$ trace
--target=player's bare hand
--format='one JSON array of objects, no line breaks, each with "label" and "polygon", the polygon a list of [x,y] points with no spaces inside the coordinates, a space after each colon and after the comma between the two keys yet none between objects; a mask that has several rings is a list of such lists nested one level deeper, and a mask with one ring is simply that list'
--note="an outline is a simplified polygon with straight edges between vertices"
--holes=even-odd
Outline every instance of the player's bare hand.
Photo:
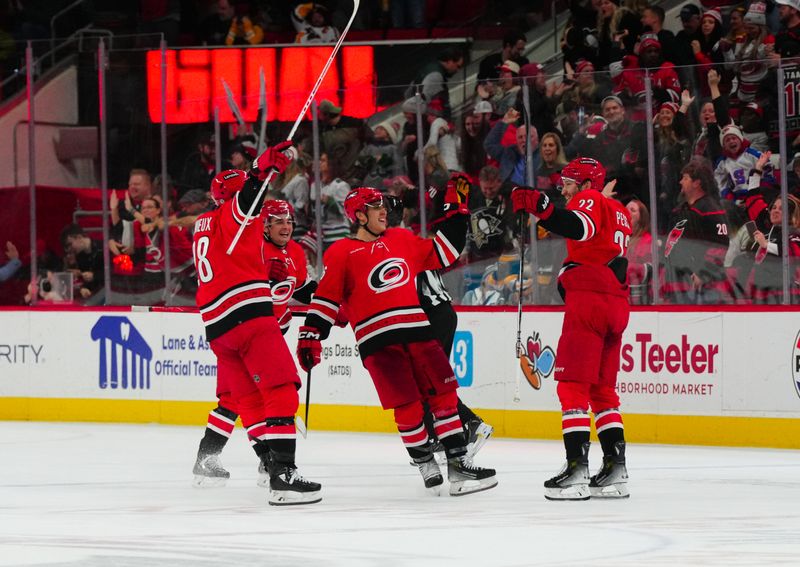
[{"label": "player's bare hand", "polygon": [[614,198],[618,193],[614,190],[617,183],[616,178],[606,183],[602,191],[603,195],[608,198]]}]

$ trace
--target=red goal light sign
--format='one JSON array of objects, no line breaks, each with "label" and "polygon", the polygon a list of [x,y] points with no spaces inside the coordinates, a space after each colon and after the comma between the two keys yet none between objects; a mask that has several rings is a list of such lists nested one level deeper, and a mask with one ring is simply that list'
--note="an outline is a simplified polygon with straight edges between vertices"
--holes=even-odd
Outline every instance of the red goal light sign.
[{"label": "red goal light sign", "polygon": [[[259,99],[259,70],[263,68],[266,82],[268,120],[295,121],[332,50],[332,46],[318,47],[183,49],[166,51],[166,123],[200,123],[212,121],[215,106],[219,108],[220,122],[236,122],[227,102],[221,78],[229,85],[246,121],[253,122],[257,119]],[[372,46],[344,46],[325,77],[318,93],[317,100],[327,99],[342,107],[345,115],[362,118],[376,113],[374,55]],[[161,51],[155,50],[147,52],[147,81],[148,109],[150,121],[161,122]]]}]

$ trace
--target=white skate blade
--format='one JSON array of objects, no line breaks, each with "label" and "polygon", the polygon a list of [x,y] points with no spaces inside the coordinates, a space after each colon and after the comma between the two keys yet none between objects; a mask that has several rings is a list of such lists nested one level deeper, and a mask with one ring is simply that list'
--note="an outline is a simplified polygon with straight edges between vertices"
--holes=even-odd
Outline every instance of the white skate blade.
[{"label": "white skate blade", "polygon": [[442,495],[444,486],[442,484],[427,488],[424,488],[428,495],[435,497],[439,497]]},{"label": "white skate blade", "polygon": [[628,498],[630,494],[626,483],[618,483],[600,487],[594,487],[590,486],[591,498],[609,499],[617,499]]},{"label": "white skate blade", "polygon": [[450,483],[449,494],[452,496],[461,496],[487,490],[497,486],[498,482],[496,477],[492,476],[484,479],[476,480],[455,481]]},{"label": "white skate blade", "polygon": [[472,443],[468,444],[467,449],[467,457],[472,458],[477,454],[492,434],[494,430],[494,428],[484,422],[479,425],[476,432],[476,440]]},{"label": "white skate blade", "polygon": [[588,484],[577,484],[562,488],[545,488],[545,498],[549,500],[569,500],[578,501],[589,500],[591,495]]},{"label": "white skate blade", "polygon": [[288,491],[270,490],[268,504],[275,506],[300,505],[317,503],[321,501],[320,491],[306,492]]},{"label": "white skate blade", "polygon": [[210,488],[225,487],[228,478],[220,477],[211,477],[200,475],[194,475],[192,486],[198,488]]}]

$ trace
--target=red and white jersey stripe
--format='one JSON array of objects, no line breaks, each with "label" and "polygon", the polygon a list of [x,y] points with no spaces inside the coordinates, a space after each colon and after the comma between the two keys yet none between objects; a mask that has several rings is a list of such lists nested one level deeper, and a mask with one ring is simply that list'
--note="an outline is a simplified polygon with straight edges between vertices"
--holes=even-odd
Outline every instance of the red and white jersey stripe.
[{"label": "red and white jersey stripe", "polygon": [[572,410],[562,413],[562,432],[563,434],[575,432],[590,432],[590,428],[591,424],[588,412],[577,410]]},{"label": "red and white jersey stripe", "polygon": [[622,418],[621,414],[617,408],[610,408],[612,409],[605,410],[595,415],[595,425],[597,433],[599,433],[605,430],[613,428],[619,428],[624,429]]}]

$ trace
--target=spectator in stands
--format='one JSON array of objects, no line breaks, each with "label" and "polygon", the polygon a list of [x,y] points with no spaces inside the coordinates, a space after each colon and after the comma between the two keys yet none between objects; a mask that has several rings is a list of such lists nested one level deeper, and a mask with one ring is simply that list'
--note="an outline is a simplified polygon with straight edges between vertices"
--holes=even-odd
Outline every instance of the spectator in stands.
[{"label": "spectator in stands", "polygon": [[516,62],[508,60],[503,63],[499,69],[500,73],[500,77],[494,89],[491,97],[487,99],[498,114],[503,114],[517,103],[517,98],[521,96],[520,75],[520,67]]},{"label": "spectator in stands", "polygon": [[361,119],[342,115],[342,108],[335,105],[331,100],[323,100],[319,106],[319,115],[321,151],[327,154],[330,160],[337,163],[338,173],[341,177],[349,182],[356,176],[355,163],[361,150],[363,143],[367,136],[365,122]]},{"label": "spectator in stands", "polygon": [[641,18],[642,28],[642,34],[655,34],[662,47],[663,53],[669,54],[673,54],[673,46],[675,39],[673,32],[664,28],[665,13],[663,8],[658,5],[652,5],[643,9]]},{"label": "spectator in stands", "polygon": [[[530,122],[535,127],[537,132],[544,132],[551,131],[554,125],[556,108],[566,87],[562,83],[558,85],[554,82],[548,84],[543,66],[538,63],[529,63],[520,70],[523,80],[527,82],[529,87],[529,94]],[[523,109],[522,92],[520,92],[515,109],[521,113]]]},{"label": "spectator in stands", "polygon": [[8,261],[0,267],[0,282],[4,282],[6,281],[15,275],[22,265],[22,263],[19,258],[19,253],[15,245],[11,242],[7,240],[5,253]]},{"label": "spectator in stands", "polygon": [[571,0],[569,3],[570,17],[564,30],[560,43],[565,62],[574,66],[579,60],[586,60],[597,64],[598,50],[599,46],[597,32],[598,12],[596,8],[600,4],[600,0]]},{"label": "spectator in stands", "polygon": [[334,43],[338,40],[340,33],[338,29],[332,25],[330,15],[328,10],[324,5],[313,2],[301,2],[294,9],[291,14],[291,19],[297,33],[295,40],[296,43],[310,44],[319,43]]},{"label": "spectator in stands", "polygon": [[279,174],[271,184],[280,193],[276,195],[277,199],[286,200],[295,210],[295,225],[292,238],[298,239],[309,231],[313,223],[314,213],[310,205],[310,199],[309,170],[312,160],[311,156],[301,151],[297,158],[291,161],[283,173]]},{"label": "spectator in stands", "polygon": [[775,49],[776,57],[790,58],[800,56],[800,1],[796,0],[776,0],[778,7],[780,20],[783,27],[776,36],[775,41]]},{"label": "spectator in stands", "polygon": [[765,60],[774,52],[775,40],[766,26],[766,5],[761,2],[753,2],[744,18],[746,34],[744,41],[736,44],[733,48],[723,52],[726,63],[733,64],[738,84],[738,88],[735,94],[739,101],[750,102],[760,98],[759,94],[764,88],[762,84],[768,75],[769,67]]},{"label": "spectator in stands", "polygon": [[242,170],[248,172],[251,170],[253,161],[257,154],[257,144],[255,140],[251,135],[233,140],[228,154],[228,158],[232,168]]},{"label": "spectator in stands", "polygon": [[467,257],[469,262],[473,263],[488,259],[497,259],[501,253],[510,250],[512,242],[512,232],[514,220],[513,209],[508,196],[500,193],[502,182],[499,170],[492,166],[484,166],[479,173],[479,181],[480,191],[471,191],[468,203],[470,215],[467,245]]},{"label": "spectator in stands", "polygon": [[507,60],[514,62],[519,68],[528,63],[528,59],[522,55],[527,43],[525,35],[517,31],[509,31],[504,36],[502,42],[502,48],[500,52],[491,54],[487,56],[481,61],[477,77],[478,82],[493,81],[500,78],[501,68]]},{"label": "spectator in stands", "polygon": [[729,244],[730,229],[727,216],[716,197],[717,189],[710,166],[706,160],[695,158],[683,168],[680,184],[682,196],[686,199],[674,212],[664,249],[665,271],[664,296],[670,303],[690,303],[695,304],[718,303],[725,297],[727,284],[723,263]]},{"label": "spectator in stands", "polygon": [[225,38],[225,45],[256,45],[263,42],[265,33],[263,19],[258,9],[255,5],[249,3],[237,2],[235,6],[235,14],[231,20],[229,29]]},{"label": "spectator in stands", "polygon": [[153,193],[152,177],[145,169],[132,169],[129,175],[128,187],[123,200],[119,200],[116,191],[111,190],[109,203],[112,222],[110,243],[114,241],[127,248],[132,247],[134,235],[132,225],[139,215],[140,208],[144,199],[150,197]]},{"label": "spectator in stands", "polygon": [[701,12],[699,7],[694,4],[686,4],[680,9],[679,17],[683,28],[676,34],[669,60],[681,69],[682,75],[682,84],[688,88],[695,86],[696,78],[691,66],[695,64],[694,50],[692,48],[692,42],[701,40],[700,26],[701,22]]},{"label": "spectator in stands", "polygon": [[74,254],[77,271],[76,275],[79,285],[78,294],[85,305],[95,306],[103,304],[105,298],[104,287],[104,271],[103,248],[101,243],[88,237],[81,226],[76,224],[67,225],[62,231],[60,239],[65,252]]},{"label": "spectator in stands", "polygon": [[615,74],[619,69],[616,65],[612,72],[614,86],[611,93],[622,99],[626,107],[632,109],[630,117],[635,120],[652,119],[645,111],[646,98],[645,81],[645,73],[649,72],[651,78],[654,112],[664,102],[680,102],[680,84],[677,73],[673,64],[663,59],[661,45],[654,34],[644,34],[638,44],[637,51],[638,55],[627,55],[623,58],[621,66],[623,70],[619,74]]},{"label": "spectator in stands", "polygon": [[449,47],[440,53],[437,60],[426,65],[422,68],[413,82],[406,92],[406,97],[413,97],[418,88],[428,104],[437,99],[441,101],[443,112],[443,117],[448,120],[452,119],[447,79],[455,74],[464,64],[464,55],[458,47]]},{"label": "spectator in stands", "polygon": [[[741,130],[736,124],[732,123],[722,128],[720,135],[720,142],[722,146],[722,154],[714,173],[716,183],[722,198],[742,205],[749,189],[748,180],[749,174],[762,154],[750,147]],[[764,168],[764,176],[774,178],[779,165],[779,155],[772,155],[771,159]]]},{"label": "spectator in stands", "polygon": [[482,306],[504,305],[505,301],[502,291],[503,287],[502,282],[497,282],[497,273],[498,267],[496,263],[487,267],[484,271],[480,286],[466,292],[461,301],[461,305]]},{"label": "spectator in stands", "polygon": [[728,32],[723,39],[732,45],[744,39],[746,35],[746,32],[743,18],[747,11],[746,7],[740,6],[736,6],[730,13],[728,25]]},{"label": "spectator in stands", "polygon": [[334,242],[347,236],[350,232],[350,224],[344,212],[344,201],[350,190],[350,185],[338,177],[338,163],[329,158],[327,153],[320,154],[319,166],[321,179],[321,187],[318,191],[316,183],[311,184],[310,199],[314,203],[318,194],[322,205],[322,226],[317,228],[317,232],[322,231],[322,242],[325,250]]},{"label": "spectator in stands", "polygon": [[488,105],[489,115],[492,110],[491,104],[485,101],[476,103],[475,112],[464,114],[461,132],[459,158],[463,171],[473,179],[477,176],[479,172],[487,163],[487,156],[483,142],[490,129],[489,122],[481,120],[478,110],[485,110]]},{"label": "spectator in stands", "polygon": [[572,66],[566,63],[567,72],[565,82],[574,82],[574,87],[564,91],[561,97],[562,113],[564,109],[563,105],[565,101],[570,101],[570,108],[583,109],[581,113],[584,118],[600,111],[600,102],[610,92],[603,88],[596,82],[594,65],[589,61],[579,60],[575,65],[574,71],[570,73]]},{"label": "spectator in stands", "polygon": [[691,43],[696,65],[695,69],[697,83],[700,87],[700,92],[704,97],[710,94],[709,88],[706,79],[709,70],[716,64],[720,64],[723,59],[723,49],[728,45],[724,42],[720,43],[723,33],[721,13],[716,9],[711,9],[702,14],[699,39],[695,39]]},{"label": "spectator in stands", "polygon": [[555,132],[547,132],[540,139],[539,147],[540,159],[540,164],[535,172],[536,182],[536,187],[540,190],[545,190],[550,198],[556,203],[561,194],[558,188],[557,175],[568,162],[566,158],[560,137]]},{"label": "spectator in stands", "polygon": [[415,28],[417,29],[426,27],[425,14],[425,0],[390,0],[391,22],[393,28]]},{"label": "spectator in stands", "polygon": [[236,16],[236,8],[232,0],[217,0],[214,4],[213,13],[200,23],[200,28],[198,34],[201,43],[208,45],[222,45],[226,44],[231,28],[238,27]]},{"label": "spectator in stands", "polygon": [[529,147],[532,154],[532,170],[537,171],[540,159],[538,148],[539,141],[537,129],[531,125],[529,132],[524,125],[516,127],[516,144],[512,146],[502,146],[502,140],[509,127],[518,122],[521,114],[513,108],[508,110],[501,120],[493,126],[484,142],[484,146],[488,155],[499,162],[500,175],[503,182],[512,185],[526,185],[526,148]]},{"label": "spectator in stands", "polygon": [[362,149],[356,161],[357,178],[360,185],[378,188],[382,187],[384,180],[400,174],[402,169],[401,158],[398,147],[400,127],[396,122],[388,120],[374,126],[372,130],[372,135]]},{"label": "spectator in stands", "polygon": [[626,109],[620,97],[610,95],[601,101],[601,109],[606,125],[592,140],[590,136],[593,131],[593,123],[586,124],[573,138],[565,150],[568,160],[578,156],[595,158],[607,168],[607,178],[618,180],[616,189],[622,197],[637,196],[643,201],[647,200],[645,185],[642,181],[644,177],[644,166],[646,158],[645,128],[643,123],[629,120],[626,115]]},{"label": "spectator in stands", "polygon": [[[136,238],[134,246],[135,250],[144,250],[144,274],[163,274],[165,270],[164,221],[160,196],[157,196],[143,200],[141,211],[143,217],[142,221],[135,221],[134,230]],[[188,231],[178,226],[169,226],[171,272],[180,275],[192,266],[191,242],[188,237]]]},{"label": "spectator in stands", "polygon": [[[722,154],[719,139],[720,128],[730,122],[728,114],[727,99],[722,96],[719,88],[721,76],[712,68],[708,73],[707,80],[711,93],[712,98],[701,103],[699,115],[701,128],[695,139],[692,149],[692,155],[704,157],[710,161]],[[681,97],[681,112],[685,113],[694,100],[687,90],[683,90]]]},{"label": "spectator in stands", "polygon": [[687,133],[688,129],[687,120],[687,107],[679,107],[676,103],[666,102],[661,104],[654,120],[654,139],[655,161],[657,165],[656,186],[656,193],[659,197],[658,206],[658,212],[663,220],[667,220],[667,215],[677,204],[678,195],[674,188],[679,187],[680,173],[684,165],[688,163],[691,157],[691,141]]},{"label": "spectator in stands", "polygon": [[444,118],[440,100],[433,100],[427,107],[426,117],[430,125],[430,135],[424,147],[434,146],[437,147],[447,169],[453,171],[461,171],[461,166],[458,157],[458,143],[459,141],[454,132],[453,125]]},{"label": "spectator in stands", "polygon": [[649,285],[653,272],[652,249],[652,236],[650,222],[650,214],[645,204],[637,199],[632,199],[626,206],[631,215],[631,223],[632,233],[626,256],[628,261],[627,273],[631,299],[631,304],[652,304],[652,291]]},{"label": "spectator in stands", "polygon": [[178,210],[174,218],[170,220],[170,226],[176,226],[186,229],[190,236],[193,232],[194,223],[200,215],[213,209],[214,205],[209,196],[208,191],[201,189],[194,189],[185,193],[178,201]]},{"label": "spectator in stands", "polygon": [[[201,132],[198,136],[196,143],[197,151],[189,155],[185,160],[179,180],[179,193],[198,188],[207,189],[210,185],[216,171],[216,155],[214,134],[207,132]],[[223,161],[223,170],[228,168],[226,163]]]},{"label": "spectator in stands", "polygon": [[599,48],[597,64],[599,69],[607,69],[611,63],[621,60],[625,54],[632,54],[637,40],[641,32],[640,16],[628,8],[619,6],[621,0],[601,0],[599,7],[598,26],[598,38]]},{"label": "spectator in stands", "polygon": [[766,131],[764,120],[764,108],[756,102],[749,102],[740,108],[739,117],[741,128],[745,138],[749,142],[750,147],[760,152],[766,151],[770,149],[769,137]]},{"label": "spectator in stands", "polygon": [[[405,172],[415,184],[418,180],[418,170],[415,158],[418,149],[417,132],[417,116],[418,112],[423,115],[426,113],[427,105],[424,99],[418,102],[416,97],[409,97],[402,105],[402,111],[405,118],[400,145],[400,150],[403,157],[405,168]],[[428,139],[430,125],[427,121],[423,120],[422,123],[423,139]]]}]

